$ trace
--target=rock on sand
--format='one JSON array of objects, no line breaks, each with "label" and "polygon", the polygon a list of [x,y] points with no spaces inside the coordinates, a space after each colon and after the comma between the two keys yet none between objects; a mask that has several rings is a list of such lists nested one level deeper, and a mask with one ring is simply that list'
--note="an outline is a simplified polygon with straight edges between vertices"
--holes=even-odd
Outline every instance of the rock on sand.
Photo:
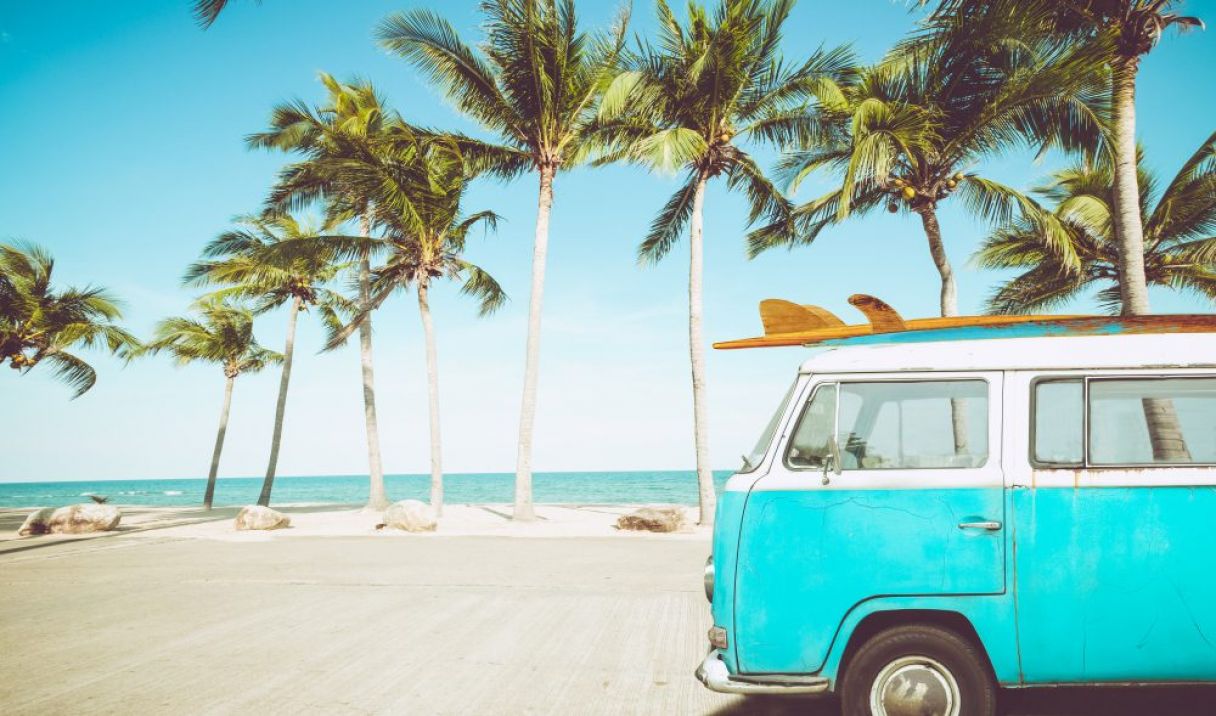
[{"label": "rock on sand", "polygon": [[291,521],[289,517],[268,507],[253,505],[242,507],[235,520],[235,530],[269,530],[290,527]]},{"label": "rock on sand", "polygon": [[617,528],[624,530],[659,532],[674,532],[680,530],[684,525],[685,517],[684,510],[679,507],[645,507],[620,517],[617,522]]},{"label": "rock on sand", "polygon": [[73,534],[115,530],[121,519],[121,513],[115,506],[107,504],[77,504],[56,509],[52,508],[43,508],[29,515],[17,532],[19,536],[53,533]]},{"label": "rock on sand", "polygon": [[418,500],[404,500],[392,504],[384,513],[383,520],[387,526],[411,532],[427,532],[436,530],[437,521],[433,510],[426,504]]}]

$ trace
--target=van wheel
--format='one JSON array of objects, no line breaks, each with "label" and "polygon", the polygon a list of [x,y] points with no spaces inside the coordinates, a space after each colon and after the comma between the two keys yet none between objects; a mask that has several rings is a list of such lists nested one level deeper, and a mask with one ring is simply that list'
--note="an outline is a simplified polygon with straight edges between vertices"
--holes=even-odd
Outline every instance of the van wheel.
[{"label": "van wheel", "polygon": [[863,644],[849,663],[840,685],[843,716],[995,716],[997,688],[986,664],[985,655],[972,643],[950,630],[930,625],[911,625],[891,628],[878,633]]}]

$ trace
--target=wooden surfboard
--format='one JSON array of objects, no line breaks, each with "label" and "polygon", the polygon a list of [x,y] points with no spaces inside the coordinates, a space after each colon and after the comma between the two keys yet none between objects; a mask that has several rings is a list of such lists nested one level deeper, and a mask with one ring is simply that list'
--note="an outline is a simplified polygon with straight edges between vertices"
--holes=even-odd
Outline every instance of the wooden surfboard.
[{"label": "wooden surfboard", "polygon": [[963,340],[1021,337],[1100,335],[1160,333],[1199,333],[1216,332],[1216,314],[1168,314],[1141,316],[1053,315],[994,315],[906,319],[880,299],[864,294],[854,294],[848,301],[866,316],[868,323],[848,325],[828,310],[777,299],[768,299],[760,303],[761,320],[765,332],[763,336],[714,343],[714,349],[729,349],[792,346],[847,345]]}]

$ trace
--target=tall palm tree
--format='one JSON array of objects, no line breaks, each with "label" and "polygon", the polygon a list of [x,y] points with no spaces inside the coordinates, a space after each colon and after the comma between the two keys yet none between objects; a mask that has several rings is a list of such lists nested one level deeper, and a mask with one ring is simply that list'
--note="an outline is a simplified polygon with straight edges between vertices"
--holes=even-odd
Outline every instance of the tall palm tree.
[{"label": "tall palm tree", "polygon": [[1015,23],[1007,34],[1020,40],[1030,31],[1044,31],[1072,40],[1082,40],[1099,49],[1101,60],[1109,67],[1111,75],[1109,89],[1112,112],[1111,151],[1114,157],[1114,218],[1119,254],[1118,267],[1123,278],[1119,283],[1122,312],[1129,315],[1147,314],[1150,310],[1146,272],[1145,229],[1142,223],[1137,163],[1135,92],[1140,59],[1155,47],[1166,29],[1172,27],[1182,31],[1203,26],[1201,19],[1171,12],[1182,0],[991,0],[943,0],[937,11],[938,17],[964,28],[990,23],[994,18],[1000,23],[1013,18]]},{"label": "tall palm tree", "polygon": [[448,22],[431,11],[419,10],[388,16],[376,30],[382,46],[413,64],[464,113],[500,137],[506,147],[491,147],[459,137],[464,158],[479,172],[485,166],[504,178],[535,170],[539,183],[532,267],[524,382],[521,407],[513,519],[535,520],[532,492],[532,449],[539,362],[541,316],[554,182],[557,173],[580,164],[594,147],[588,129],[595,117],[595,102],[615,73],[626,36],[627,12],[622,12],[610,32],[590,36],[578,29],[573,0],[483,0],[486,38],[478,52],[466,45]]},{"label": "tall palm tree", "polygon": [[107,290],[95,287],[56,289],[51,284],[54,261],[45,250],[30,244],[0,244],[0,366],[7,361],[11,369],[26,373],[43,363],[53,368],[58,378],[74,389],[73,399],[89,390],[96,382],[96,371],[71,350],[78,348],[100,347],[117,354],[137,349],[139,342],[115,322],[122,317],[117,302]]},{"label": "tall palm tree", "polygon": [[[1049,212],[1071,246],[1068,261],[1053,249],[1053,240],[1043,235],[1042,228],[1046,221],[1020,218],[994,230],[976,254],[976,262],[985,268],[1018,270],[1022,273],[1003,283],[989,299],[988,310],[997,313],[1021,313],[1053,308],[1072,300],[1093,286],[1103,286],[1096,297],[1108,310],[1119,311],[1123,305],[1117,225],[1115,167],[1108,157],[1096,165],[1079,163],[1054,173],[1049,181],[1031,191],[1052,205],[1039,211]],[[1216,302],[1216,133],[1212,134],[1188,160],[1155,200],[1157,179],[1141,162],[1138,183],[1142,191],[1141,219],[1145,237],[1144,265],[1148,284],[1195,292]]]},{"label": "tall palm tree", "polygon": [[[993,312],[1013,312],[1053,306],[1066,302],[1096,284],[1107,283],[1097,296],[1108,309],[1126,311],[1122,249],[1118,238],[1118,166],[1105,155],[1097,165],[1078,164],[1055,173],[1051,181],[1034,192],[1055,205],[1049,210],[1032,203],[1025,216],[995,230],[976,255],[979,265],[994,268],[1016,268],[1024,271],[998,288],[988,303]],[[1137,185],[1143,188],[1140,218],[1145,230],[1143,262],[1147,283],[1195,292],[1216,302],[1216,186],[1216,133],[1189,158],[1152,207],[1157,180],[1141,163]],[[1145,398],[1143,408],[1155,460],[1188,462],[1191,458],[1182,434],[1176,407],[1170,399]],[[1054,225],[1069,245],[1066,260],[1057,249],[1058,240],[1042,230]]]},{"label": "tall palm tree", "polygon": [[851,73],[852,59],[848,50],[817,51],[801,64],[786,64],[779,52],[782,27],[792,6],[793,0],[720,0],[713,12],[691,2],[686,26],[681,24],[664,0],[658,0],[659,37],[656,46],[643,44],[629,62],[630,68],[615,78],[598,112],[609,149],[601,161],[622,160],[636,162],[658,171],[687,170],[683,184],[658,214],[637,253],[641,263],[656,263],[670,251],[687,225],[689,240],[689,345],[693,399],[694,435],[701,524],[713,524],[716,492],[709,457],[703,329],[703,211],[705,190],[712,178],[725,177],[728,188],[744,191],[751,205],[751,220],[784,216],[785,200],[741,144],[749,142],[782,146],[798,138],[807,141],[819,132],[818,121],[805,107],[822,91],[837,94]]},{"label": "tall palm tree", "polygon": [[327,246],[343,255],[362,255],[377,247],[385,255],[384,264],[374,270],[371,296],[348,325],[331,333],[329,348],[338,345],[396,290],[415,289],[424,334],[428,383],[431,480],[431,504],[437,514],[442,514],[443,498],[442,452],[437,351],[429,293],[437,279],[460,281],[462,292],[479,300],[481,316],[493,312],[505,302],[506,294],[487,272],[463,258],[468,232],[480,224],[493,229],[499,217],[489,210],[466,214],[460,207],[470,175],[457,141],[424,133],[411,135],[410,128],[399,123],[375,153],[375,161],[345,161],[330,175],[335,187],[354,195],[367,197],[371,222],[379,237],[326,236],[311,240],[319,246]]},{"label": "tall palm tree", "polygon": [[239,375],[259,372],[268,365],[282,363],[283,355],[260,346],[253,335],[253,313],[247,308],[219,300],[199,301],[195,307],[198,317],[173,317],[162,320],[155,328],[154,338],[133,354],[168,352],[180,366],[198,361],[217,364],[222,367],[225,378],[225,386],[218,428],[203,503],[205,510],[212,507],[220,460],[227,428],[234,384]]},{"label": "tall palm tree", "polygon": [[[370,228],[369,202],[364,196],[334,193],[333,167],[368,157],[374,151],[377,138],[392,123],[400,119],[385,108],[383,100],[368,82],[341,83],[324,72],[320,77],[329,94],[327,105],[314,109],[299,101],[277,105],[272,112],[271,125],[268,131],[251,135],[246,141],[251,147],[275,149],[303,154],[305,159],[286,168],[271,196],[272,208],[282,211],[301,208],[315,200],[328,200],[359,216],[363,235],[368,236]],[[368,443],[369,485],[368,509],[383,510],[389,503],[384,483],[375,400],[371,314],[360,323],[359,337],[366,438]],[[369,248],[357,257],[357,300],[363,305],[370,301],[370,252]]]},{"label": "tall palm tree", "polygon": [[[254,300],[257,314],[285,305],[289,306],[287,329],[270,455],[258,505],[268,506],[277,468],[294,347],[298,312],[315,307],[325,323],[332,328],[341,323],[337,311],[349,312],[354,308],[350,302],[325,286],[349,266],[335,261],[334,249],[306,240],[327,232],[332,226],[313,227],[286,214],[266,217],[245,217],[238,220],[240,228],[223,233],[204,248],[204,256],[210,258],[192,264],[186,271],[185,282],[189,285],[225,285],[212,295],[219,299],[229,297]],[[289,259],[284,259],[281,248],[307,244],[310,250],[293,252]]]},{"label": "tall palm tree", "polygon": [[[828,171],[840,177],[840,186],[797,207],[789,217],[754,231],[748,239],[752,256],[773,247],[810,244],[825,227],[884,205],[890,212],[910,212],[919,216],[940,281],[940,315],[958,316],[956,278],[945,249],[938,217],[938,205],[957,191],[969,211],[993,220],[1006,221],[1019,206],[1020,193],[973,171],[976,164],[1018,146],[1083,150],[1099,144],[1107,108],[1102,100],[1103,76],[1093,67],[1091,51],[1062,42],[1008,43],[994,31],[937,23],[901,43],[879,63],[863,70],[858,83],[842,88],[841,101],[825,103],[820,112],[828,136],[782,159],[781,170],[793,188],[814,171]],[[1066,250],[1063,240],[1056,248]]]}]

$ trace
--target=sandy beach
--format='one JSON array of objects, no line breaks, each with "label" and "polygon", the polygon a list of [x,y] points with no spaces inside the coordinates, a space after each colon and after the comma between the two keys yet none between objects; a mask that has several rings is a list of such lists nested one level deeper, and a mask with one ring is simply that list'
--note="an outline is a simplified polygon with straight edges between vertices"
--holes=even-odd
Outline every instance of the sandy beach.
[{"label": "sandy beach", "polygon": [[[798,698],[745,700],[710,693],[691,677],[703,651],[709,616],[699,579],[710,536],[701,528],[670,535],[624,534],[611,527],[623,506],[540,506],[541,521],[527,526],[510,523],[502,506],[449,506],[438,533],[423,536],[374,529],[378,517],[351,506],[288,507],[294,527],[267,533],[236,533],[230,523],[234,510],[124,508],[123,530],[98,536],[13,538],[26,510],[0,510],[0,703],[5,714],[107,713],[716,714],[833,714],[833,704]],[[1159,689],[1133,692],[1085,691],[1008,696],[1009,714],[1194,714],[1198,703],[1216,704],[1211,689]]]}]

